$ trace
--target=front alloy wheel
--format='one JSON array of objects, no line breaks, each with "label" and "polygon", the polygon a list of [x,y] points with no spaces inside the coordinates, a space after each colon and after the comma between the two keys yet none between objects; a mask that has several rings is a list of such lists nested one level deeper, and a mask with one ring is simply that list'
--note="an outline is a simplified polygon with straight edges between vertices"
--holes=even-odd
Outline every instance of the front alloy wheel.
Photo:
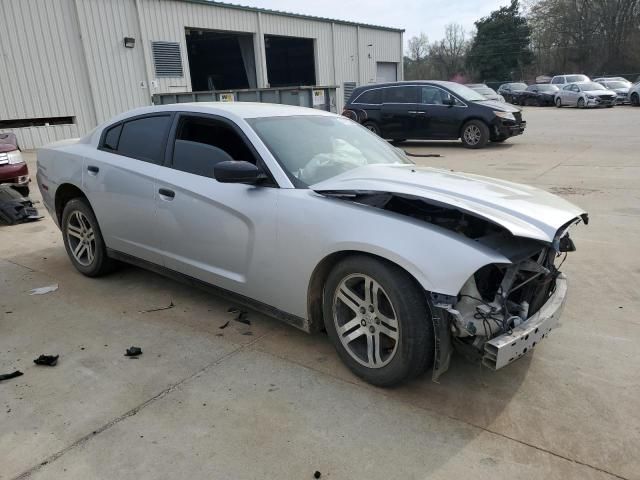
[{"label": "front alloy wheel", "polygon": [[96,245],[95,233],[87,217],[81,212],[76,209],[69,217],[66,227],[66,234],[72,257],[81,265],[85,266],[90,266],[93,262],[95,257]]},{"label": "front alloy wheel", "polygon": [[461,139],[465,147],[473,149],[483,148],[489,140],[490,134],[488,126],[484,122],[477,120],[471,120],[464,125],[462,131]]},{"label": "front alloy wheel", "polygon": [[388,364],[393,358],[397,351],[399,335],[399,326],[393,306],[383,288],[370,276],[362,274],[352,274],[343,279],[334,294],[333,307],[333,320],[341,343],[352,358],[362,365],[368,368],[380,368]]},{"label": "front alloy wheel", "polygon": [[354,373],[370,383],[380,386],[391,386],[423,373],[432,363],[435,349],[431,307],[426,293],[406,271],[386,260],[366,255],[353,255],[343,259],[334,266],[326,280],[323,292],[323,319],[326,330],[337,352],[343,361]]}]

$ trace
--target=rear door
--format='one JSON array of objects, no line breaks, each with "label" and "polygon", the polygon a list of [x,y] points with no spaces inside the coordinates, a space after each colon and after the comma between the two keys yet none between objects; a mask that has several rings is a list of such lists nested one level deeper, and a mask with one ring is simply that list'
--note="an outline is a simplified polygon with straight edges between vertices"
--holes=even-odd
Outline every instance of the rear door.
[{"label": "rear door", "polygon": [[243,160],[260,164],[260,158],[239,127],[225,118],[209,115],[182,113],[177,115],[170,136],[165,165],[158,174],[157,191],[157,218],[165,265],[173,270],[217,286],[267,302],[270,298],[262,298],[268,290],[265,286],[274,280],[269,278],[271,259],[275,258],[276,240],[276,224],[278,189],[274,181],[269,180],[259,186],[234,183],[220,183],[213,178],[215,163],[231,160]]},{"label": "rear door", "polygon": [[[434,139],[453,139],[458,138],[460,129],[464,118],[464,112],[465,106],[447,91],[436,86],[428,85],[420,86],[420,96],[421,100],[418,110],[417,123],[417,127],[419,131],[419,138]],[[447,99],[453,99],[454,105],[447,104]]]},{"label": "rear door", "polygon": [[408,139],[421,138],[417,118],[420,115],[419,110],[419,96],[420,94],[418,86],[392,86],[382,89],[381,125],[382,137],[389,139]]},{"label": "rear door", "polygon": [[104,131],[97,149],[94,154],[85,158],[83,176],[83,186],[96,215],[107,247],[156,264],[162,264],[162,257],[159,250],[160,246],[155,218],[155,180],[161,167],[165,154],[165,147],[173,115],[169,113],[161,113],[131,118],[108,127]]}]

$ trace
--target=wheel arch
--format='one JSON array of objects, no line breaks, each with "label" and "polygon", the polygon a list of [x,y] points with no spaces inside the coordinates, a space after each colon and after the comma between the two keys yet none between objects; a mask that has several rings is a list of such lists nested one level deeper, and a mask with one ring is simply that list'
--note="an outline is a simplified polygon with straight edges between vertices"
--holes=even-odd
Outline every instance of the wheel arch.
[{"label": "wheel arch", "polygon": [[54,201],[56,219],[61,227],[62,221],[62,214],[67,203],[74,198],[80,198],[84,199],[92,210],[93,209],[86,194],[78,187],[71,183],[63,183],[56,189]]},{"label": "wheel arch", "polygon": [[340,250],[327,255],[318,263],[312,273],[309,283],[307,293],[307,302],[308,328],[311,333],[321,331],[324,327],[322,309],[324,286],[329,275],[334,266],[344,259],[351,256],[366,256],[394,266],[400,269],[410,277],[420,289],[424,290],[424,287],[415,275],[411,273],[408,269],[398,263],[373,253],[362,250]]}]

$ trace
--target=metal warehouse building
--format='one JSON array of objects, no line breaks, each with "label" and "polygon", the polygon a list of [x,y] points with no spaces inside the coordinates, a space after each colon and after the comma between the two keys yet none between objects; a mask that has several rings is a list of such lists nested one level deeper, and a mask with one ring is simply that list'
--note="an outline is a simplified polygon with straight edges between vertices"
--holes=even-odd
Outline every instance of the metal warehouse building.
[{"label": "metal warehouse building", "polygon": [[60,139],[80,136],[111,116],[135,107],[151,104],[154,94],[237,89],[259,89],[298,86],[337,86],[331,109],[341,110],[345,98],[356,85],[402,79],[402,30],[261,9],[203,0],[1,0],[0,5],[0,73],[0,132],[14,131],[22,148],[32,148]]}]

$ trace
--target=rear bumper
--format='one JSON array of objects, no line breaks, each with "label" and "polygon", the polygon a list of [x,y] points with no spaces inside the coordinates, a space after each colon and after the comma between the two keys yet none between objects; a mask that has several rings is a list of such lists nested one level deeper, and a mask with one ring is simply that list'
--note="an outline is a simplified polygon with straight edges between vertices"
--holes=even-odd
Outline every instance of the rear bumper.
[{"label": "rear bumper", "polygon": [[495,370],[499,369],[515,361],[524,355],[539,343],[552,329],[556,327],[565,304],[567,292],[567,281],[565,276],[560,274],[556,280],[555,291],[545,304],[533,315],[523,323],[508,333],[500,335],[487,342],[484,346],[483,365]]}]

